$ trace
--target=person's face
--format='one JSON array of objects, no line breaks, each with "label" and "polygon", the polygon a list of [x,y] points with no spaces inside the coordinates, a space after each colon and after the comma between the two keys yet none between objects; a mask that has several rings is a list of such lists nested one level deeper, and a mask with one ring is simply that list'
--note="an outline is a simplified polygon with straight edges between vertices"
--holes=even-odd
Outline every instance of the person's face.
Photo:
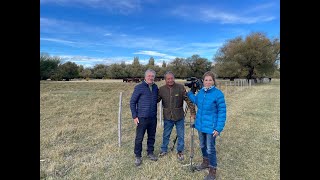
[{"label": "person's face", "polygon": [[174,76],[171,74],[167,74],[165,79],[166,85],[171,86],[174,84]]},{"label": "person's face", "polygon": [[205,76],[204,81],[205,82],[203,82],[205,87],[207,88],[211,87],[214,83],[214,82],[211,76]]},{"label": "person's face", "polygon": [[145,79],[148,84],[152,84],[154,81],[155,76],[154,75],[152,72],[147,72],[145,78]]}]

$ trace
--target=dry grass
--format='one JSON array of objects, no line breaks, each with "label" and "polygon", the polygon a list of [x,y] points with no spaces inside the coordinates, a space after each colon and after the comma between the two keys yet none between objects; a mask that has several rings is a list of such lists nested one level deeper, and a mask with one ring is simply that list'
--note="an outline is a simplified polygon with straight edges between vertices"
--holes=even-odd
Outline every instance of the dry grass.
[{"label": "dry grass", "polygon": [[[185,144],[185,161],[181,163],[177,161],[175,152],[170,152],[167,156],[160,159],[156,162],[151,161],[146,158],[146,139],[143,143],[143,164],[138,168],[134,166],[134,155],[133,151],[135,132],[135,127],[131,118],[131,113],[129,107],[129,102],[135,83],[128,83],[109,81],[90,81],[62,82],[40,81],[40,146],[40,179],[155,179],[203,179],[207,171],[191,173],[187,167],[181,166],[189,163],[191,129],[186,125]],[[272,83],[257,85],[226,97],[228,111],[225,130],[217,140],[218,170],[218,179],[260,179],[273,180],[280,179],[280,80],[273,79]],[[118,129],[117,131],[119,95],[123,91],[122,136],[122,146],[118,148]],[[163,128],[158,124],[155,147],[155,153],[159,154]],[[195,155],[192,162],[197,163],[201,162],[201,155],[198,145],[197,131],[195,129]],[[175,128],[171,137],[171,140],[175,135]],[[185,81],[177,80],[180,84]],[[162,81],[157,85],[163,85]],[[189,115],[186,120],[189,121]]]}]

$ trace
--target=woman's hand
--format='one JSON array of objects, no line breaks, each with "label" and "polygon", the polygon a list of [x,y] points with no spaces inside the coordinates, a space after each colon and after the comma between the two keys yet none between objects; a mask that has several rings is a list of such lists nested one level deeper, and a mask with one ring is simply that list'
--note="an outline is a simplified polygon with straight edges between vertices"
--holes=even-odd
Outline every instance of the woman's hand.
[{"label": "woman's hand", "polygon": [[215,130],[213,132],[213,137],[217,136],[218,134],[219,136],[219,132]]}]

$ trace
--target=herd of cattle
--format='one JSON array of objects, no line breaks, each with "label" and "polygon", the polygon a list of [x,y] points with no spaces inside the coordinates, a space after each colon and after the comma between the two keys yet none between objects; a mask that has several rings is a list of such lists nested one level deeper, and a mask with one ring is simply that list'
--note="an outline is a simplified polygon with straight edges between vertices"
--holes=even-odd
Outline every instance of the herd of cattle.
[{"label": "herd of cattle", "polygon": [[[144,80],[144,78],[123,78],[123,82],[133,82],[138,83]],[[271,79],[273,78],[265,78],[261,77],[263,78],[253,78],[254,82],[257,83],[257,81],[265,81],[263,82],[267,81],[271,82]],[[157,76],[154,81],[156,82],[160,81],[165,79],[163,78],[158,78]],[[234,81],[235,78],[232,78],[226,77],[221,79],[230,79],[230,81]],[[248,81],[250,80],[248,79],[247,79]]]},{"label": "herd of cattle", "polygon": [[[133,82],[138,83],[144,80],[144,78],[123,78],[123,82]],[[154,82],[155,80],[155,82],[163,80],[163,78],[155,78]]]}]

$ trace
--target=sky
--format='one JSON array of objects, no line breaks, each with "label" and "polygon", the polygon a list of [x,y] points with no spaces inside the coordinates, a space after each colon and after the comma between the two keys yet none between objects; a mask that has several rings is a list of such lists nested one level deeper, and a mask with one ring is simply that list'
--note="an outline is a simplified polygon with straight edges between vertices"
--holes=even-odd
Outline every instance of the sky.
[{"label": "sky", "polygon": [[161,66],[164,60],[167,64],[176,58],[187,58],[196,54],[214,63],[213,59],[216,53],[227,41],[240,36],[244,38],[253,32],[263,32],[269,39],[280,38],[280,0],[40,0],[40,53],[46,53],[52,56],[59,56],[63,62],[70,61],[85,67],[93,67],[97,64],[103,64],[107,65],[124,62],[130,65],[135,57],[139,57],[140,64],[147,64],[152,56],[155,60],[155,64]]}]

